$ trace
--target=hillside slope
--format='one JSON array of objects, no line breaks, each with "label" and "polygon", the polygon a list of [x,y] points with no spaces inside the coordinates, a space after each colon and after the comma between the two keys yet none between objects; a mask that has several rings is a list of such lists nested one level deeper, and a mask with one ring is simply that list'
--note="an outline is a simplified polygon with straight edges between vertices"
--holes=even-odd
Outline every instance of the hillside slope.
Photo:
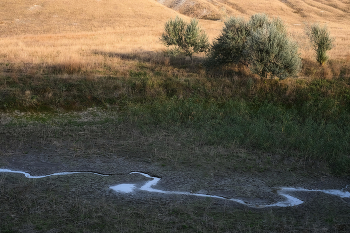
[{"label": "hillside slope", "polygon": [[[292,34],[295,40],[301,42],[301,46],[305,50],[309,45],[303,31],[304,27],[304,23],[313,23],[317,22],[328,25],[332,35],[336,38],[335,45],[337,46],[332,50],[331,55],[338,57],[344,57],[348,55],[350,50],[350,29],[348,25],[350,25],[350,1],[346,0],[256,0],[241,1],[237,0],[156,0],[160,3],[170,8],[188,16],[203,19],[217,20],[224,21],[231,16],[237,16],[247,18],[256,13],[265,13],[272,17],[280,17],[289,26],[289,30]],[[312,53],[310,51],[304,51],[304,55]]]},{"label": "hillside slope", "polygon": [[[164,48],[159,39],[164,29],[165,22],[171,18],[175,18],[179,13],[153,0],[135,0],[131,1],[109,0],[24,0],[1,0],[0,5],[0,57],[0,63],[40,63],[44,62],[49,63],[65,62],[73,60],[85,63],[91,58],[86,58],[86,54],[90,54],[96,51],[128,53],[139,51],[158,51]],[[212,39],[220,33],[223,23],[219,22],[208,21],[201,23]],[[188,16],[182,16],[188,20]],[[92,62],[96,62],[95,56]]]},{"label": "hillside slope", "polygon": [[280,17],[289,22],[296,21],[325,21],[344,22],[350,20],[350,2],[346,0],[333,0],[329,1],[323,0],[251,0],[247,1],[229,0],[158,0],[158,2],[183,14],[193,17],[207,19],[221,19],[230,16],[249,16],[256,13],[263,12],[275,17]]},{"label": "hillside slope", "polygon": [[150,29],[162,27],[164,22],[170,17],[174,17],[177,13],[152,0],[136,0],[130,1],[108,0],[62,0],[58,1],[42,0],[20,0],[16,1],[10,0],[2,0],[0,4],[0,35],[17,35],[29,33],[34,34],[59,33],[90,31],[94,31],[107,29],[140,28],[145,27]]},{"label": "hillside slope", "polygon": [[301,43],[302,54],[310,54],[308,41],[303,32],[304,22],[311,23],[316,22],[327,23],[332,34],[336,39],[335,43],[336,47],[330,52],[332,57],[344,57],[348,55],[350,50],[350,2],[346,0],[251,0],[247,1],[229,0],[137,0],[130,1],[112,0],[29,0],[1,0],[0,6],[0,48],[5,57],[23,57],[24,51],[28,51],[25,59],[37,53],[41,54],[49,49],[53,50],[70,51],[74,48],[84,47],[114,51],[116,49],[124,51],[144,50],[151,51],[157,51],[164,48],[159,39],[164,29],[164,25],[166,21],[179,15],[187,20],[191,17],[201,18],[200,25],[205,29],[211,41],[221,33],[224,21],[230,16],[241,16],[247,18],[256,13],[266,13],[273,17],[280,17],[285,21],[292,36]]}]

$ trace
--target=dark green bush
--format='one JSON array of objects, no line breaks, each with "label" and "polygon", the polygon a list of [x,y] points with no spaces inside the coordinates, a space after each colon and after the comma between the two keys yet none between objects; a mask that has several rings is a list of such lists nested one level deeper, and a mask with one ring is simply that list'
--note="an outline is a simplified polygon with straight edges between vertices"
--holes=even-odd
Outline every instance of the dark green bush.
[{"label": "dark green bush", "polygon": [[226,22],[223,31],[222,35],[214,41],[210,51],[207,66],[214,66],[232,63],[236,64],[241,63],[246,64],[247,60],[243,53],[246,49],[246,41],[250,34],[250,30],[249,25],[243,18],[236,18],[232,17]]}]

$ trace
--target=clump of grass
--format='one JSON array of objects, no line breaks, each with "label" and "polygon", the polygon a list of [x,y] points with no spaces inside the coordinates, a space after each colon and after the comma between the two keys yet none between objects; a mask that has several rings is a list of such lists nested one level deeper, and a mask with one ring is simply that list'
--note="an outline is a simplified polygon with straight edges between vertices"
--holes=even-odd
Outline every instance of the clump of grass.
[{"label": "clump of grass", "polygon": [[66,62],[64,63],[63,63],[52,65],[48,67],[48,73],[51,74],[67,74],[71,75],[73,74],[77,74],[81,73],[84,65],[78,62]]},{"label": "clump of grass", "polygon": [[[96,77],[88,75],[86,76],[77,74],[68,76],[67,75],[33,76],[20,74],[12,75],[5,75],[0,78],[0,109],[5,110],[17,109],[26,110],[33,110],[43,108],[49,108],[53,110],[58,108],[81,109],[94,106],[124,105],[126,103],[143,103],[168,99],[173,97],[180,98],[202,98],[207,101],[222,102],[234,99],[243,99],[253,104],[258,108],[262,103],[267,102],[294,109],[304,118],[322,119],[327,115],[326,119],[337,119],[339,113],[348,111],[347,105],[348,101],[349,66],[340,62],[331,60],[328,66],[323,69],[319,70],[314,62],[305,60],[302,73],[310,77],[294,80],[290,79],[280,82],[273,79],[263,81],[251,76],[239,68],[225,69],[220,73],[216,74],[210,73],[206,75],[203,68],[190,65],[191,69],[183,68],[165,68],[141,62],[138,67],[121,76],[104,76]],[[329,108],[329,104],[322,105],[324,103],[336,103]],[[338,78],[332,78],[336,73]]]}]

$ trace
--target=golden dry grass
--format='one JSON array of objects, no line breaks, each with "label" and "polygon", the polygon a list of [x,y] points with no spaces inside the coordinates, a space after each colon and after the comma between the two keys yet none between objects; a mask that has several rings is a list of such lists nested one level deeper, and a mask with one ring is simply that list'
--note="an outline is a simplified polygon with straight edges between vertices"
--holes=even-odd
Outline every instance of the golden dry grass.
[{"label": "golden dry grass", "polygon": [[[313,59],[313,54],[303,30],[303,22],[327,22],[332,35],[336,38],[335,43],[336,47],[329,53],[332,58],[345,58],[350,52],[350,17],[348,13],[350,9],[350,4],[344,0],[322,1],[298,0],[280,1],[257,0],[243,1],[221,0],[212,1],[196,0],[195,5],[190,6],[185,0],[181,6],[170,1],[138,0],[131,1],[109,0],[78,0],[72,1],[64,0],[60,1],[38,0],[3,0],[0,4],[0,62],[3,71],[20,68],[23,72],[34,73],[40,72],[37,66],[44,67],[54,65],[80,67],[89,70],[97,71],[108,65],[111,69],[128,70],[135,63],[131,60],[120,59],[126,54],[131,55],[137,53],[150,57],[156,62],[168,62],[157,53],[164,48],[159,39],[163,31],[165,22],[179,14],[188,20],[189,18],[180,14],[177,10],[191,16],[201,17],[200,11],[214,12],[215,17],[205,17],[202,13],[202,18],[215,18],[219,14],[222,19],[228,16],[242,16],[246,18],[255,13],[260,12],[266,13],[273,17],[281,17],[287,24],[291,34],[300,44],[301,52],[303,57]],[[223,26],[223,21],[200,20],[200,24],[208,34],[211,40],[218,36]]]},{"label": "golden dry grass", "polygon": [[[124,54],[146,53],[163,50],[164,46],[159,41],[165,23],[170,17],[174,18],[178,13],[152,0],[123,1],[109,0],[99,0],[53,1],[43,0],[39,1],[23,0],[15,2],[6,0],[0,4],[0,23],[0,64],[12,64],[4,69],[14,70],[18,68],[26,72],[39,73],[37,66],[45,67],[53,65],[74,66],[81,66],[88,70],[101,70],[106,64],[114,69],[123,70],[130,69],[128,64],[134,62],[121,61],[120,57]],[[218,27],[219,23],[208,22],[206,29],[219,32],[222,26]],[[157,56],[152,58],[158,60]]]},{"label": "golden dry grass", "polygon": [[272,17],[279,17],[287,24],[292,35],[301,45],[301,50],[303,57],[307,58],[312,57],[312,51],[308,48],[309,45],[303,31],[304,29],[304,23],[313,23],[317,22],[323,24],[327,24],[332,34],[335,38],[335,47],[330,53],[331,57],[338,58],[343,58],[349,54],[350,48],[350,2],[346,0],[334,0],[330,1],[322,0],[251,0],[247,1],[227,0],[214,0],[210,1],[204,0],[184,0],[180,1],[174,0],[158,0],[158,1],[171,8],[191,17],[206,18],[210,19],[215,18],[224,20],[230,16],[240,16],[247,19],[252,15],[258,13],[265,13]]}]

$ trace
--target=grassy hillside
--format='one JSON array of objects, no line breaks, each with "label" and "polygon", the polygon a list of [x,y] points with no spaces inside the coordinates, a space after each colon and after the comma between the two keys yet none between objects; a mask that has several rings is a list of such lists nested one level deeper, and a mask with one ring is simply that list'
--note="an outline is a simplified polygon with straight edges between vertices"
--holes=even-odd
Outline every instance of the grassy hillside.
[{"label": "grassy hillside", "polygon": [[0,31],[2,36],[30,34],[67,33],[89,32],[110,29],[143,28],[156,28],[160,21],[165,21],[167,18],[175,16],[175,12],[149,0],[124,1],[106,0],[84,0],[69,1],[67,0],[57,1],[41,0],[37,1],[29,0],[21,0],[19,1],[3,0],[0,5],[1,19],[1,26]]},{"label": "grassy hillside", "polygon": [[[197,56],[193,64],[182,58],[168,58],[161,51],[165,48],[159,41],[165,22],[179,13],[174,10],[182,10],[175,5],[173,10],[153,0],[123,1],[110,0],[106,1],[80,0],[72,1],[22,0],[17,2],[7,1],[1,3],[0,72],[0,111],[22,110],[27,111],[54,111],[58,109],[81,110],[93,106],[111,107],[115,106],[124,111],[144,115],[153,124],[186,124],[194,119],[199,122],[195,127],[199,125],[208,125],[215,128],[216,123],[222,125],[211,138],[206,141],[220,144],[221,139],[228,138],[242,146],[271,152],[292,150],[291,154],[325,160],[333,166],[335,173],[349,172],[350,160],[347,155],[350,140],[347,132],[349,109],[349,80],[350,74],[349,61],[350,29],[347,24],[348,16],[337,17],[348,9],[345,2],[336,1],[332,4],[317,2],[313,4],[306,2],[295,3],[309,14],[304,17],[293,8],[291,3],[275,1],[252,1],[236,5],[227,0],[225,4],[237,10],[246,9],[241,15],[246,17],[256,12],[265,11],[273,16],[279,16],[289,24],[289,32],[299,43],[304,65],[298,79],[288,79],[282,82],[275,80],[259,80],[244,67],[230,67],[212,72],[207,72],[201,64],[204,55]],[[302,32],[302,21],[323,19],[329,23],[332,35],[336,38],[335,47],[330,54],[332,59],[325,67],[319,67],[314,61],[314,56],[305,36]],[[223,26],[223,22],[202,19],[200,23],[212,39],[219,34]],[[242,114],[237,117],[242,133],[237,135],[226,129],[232,127],[231,116],[237,109],[244,108]],[[327,7],[325,16],[315,13],[322,4]],[[319,135],[307,143],[302,142],[312,135]],[[285,124],[292,126],[285,136],[284,129]],[[263,136],[265,131],[274,132],[270,137]],[[297,140],[299,134],[307,135],[303,140]],[[325,136],[322,130],[328,130]],[[221,116],[214,115],[221,111]],[[283,143],[278,139],[285,138]],[[163,1],[165,5],[172,3]]]},{"label": "grassy hillside", "polygon": [[[185,0],[181,6],[170,1],[139,0],[135,1],[99,0],[54,1],[42,0],[38,1],[28,0],[13,1],[5,0],[0,3],[0,64],[8,64],[0,69],[5,72],[13,71],[14,67],[26,70],[33,66],[51,66],[62,65],[83,66],[89,69],[98,70],[106,64],[113,67],[117,64],[123,67],[129,66],[117,58],[124,54],[142,53],[147,56],[161,51],[164,47],[159,41],[165,23],[169,18],[173,18],[181,12],[191,16],[201,17],[196,13],[192,13],[194,9],[199,10],[203,8],[191,5]],[[247,17],[258,12],[264,12],[272,16],[279,16],[287,23],[289,31],[293,38],[299,42],[302,56],[309,59],[314,58],[308,42],[303,31],[303,22],[328,22],[331,33],[335,38],[335,47],[330,53],[331,58],[345,58],[349,56],[350,46],[350,34],[348,10],[350,5],[344,1],[316,1],[312,2],[302,1],[257,1],[236,2],[230,1],[211,1],[211,3],[202,0],[205,11],[218,13],[221,21],[211,20],[201,20],[200,23],[212,40],[220,34],[223,26],[223,20],[230,15]],[[159,61],[159,56],[152,56],[154,60]]]},{"label": "grassy hillside", "polygon": [[279,0],[261,0],[263,1],[255,0],[246,1],[226,0],[215,0],[211,1],[203,0],[196,0],[192,1],[184,0],[180,1],[172,0],[158,0],[158,2],[170,8],[193,17],[219,19],[228,15],[233,15],[248,16],[258,12],[263,12],[273,16],[282,17],[285,21],[292,22],[311,20],[316,21],[341,22],[345,22],[349,19],[350,3],[345,0],[324,1],[320,0],[287,0],[283,1]]},{"label": "grassy hillside", "polygon": [[[164,190],[175,190],[200,192],[272,203],[283,199],[275,194],[279,187],[289,186],[313,189],[337,189],[349,192],[350,156],[350,32],[349,0],[254,0],[244,1],[222,0],[194,0],[190,1],[158,0],[0,0],[0,168],[21,169],[37,175],[66,171],[94,171],[103,174],[116,174],[109,177],[93,176],[86,174],[30,180],[17,174],[0,173],[0,228],[1,232],[349,232],[349,199],[336,197],[316,192],[295,195],[306,202],[297,207],[256,209],[220,200],[194,198],[183,196],[161,196],[157,194],[128,195],[112,193],[107,187],[126,181],[145,182],[137,177],[131,178],[130,171],[142,171],[162,178]],[[168,57],[163,52],[165,46],[159,41],[166,21],[179,15],[187,21],[191,17],[201,18],[199,22],[208,34],[211,41],[219,35],[228,16],[241,16],[247,18],[260,11],[275,17],[281,17],[287,24],[289,33],[299,44],[303,67],[297,78],[278,79],[260,79],[244,66],[229,66],[207,71],[203,66],[204,54],[195,55],[193,63],[184,57]],[[336,47],[330,51],[330,61],[322,67],[317,64],[312,50],[303,30],[303,22],[328,23]]]},{"label": "grassy hillside", "polygon": [[[224,20],[231,16],[239,16],[247,18],[256,13],[265,13],[272,17],[279,17],[289,25],[289,30],[300,43],[306,47],[305,38],[302,37],[304,23],[311,22],[327,23],[336,39],[337,48],[332,52],[332,56],[343,57],[349,54],[349,43],[350,30],[349,26],[350,18],[350,2],[345,0],[324,1],[320,0],[251,0],[247,1],[227,0],[215,0],[211,1],[205,0],[184,0],[180,1],[170,0],[157,0],[161,3],[168,7],[188,16],[193,17],[212,20]],[[302,55],[308,56],[307,52]]]}]

